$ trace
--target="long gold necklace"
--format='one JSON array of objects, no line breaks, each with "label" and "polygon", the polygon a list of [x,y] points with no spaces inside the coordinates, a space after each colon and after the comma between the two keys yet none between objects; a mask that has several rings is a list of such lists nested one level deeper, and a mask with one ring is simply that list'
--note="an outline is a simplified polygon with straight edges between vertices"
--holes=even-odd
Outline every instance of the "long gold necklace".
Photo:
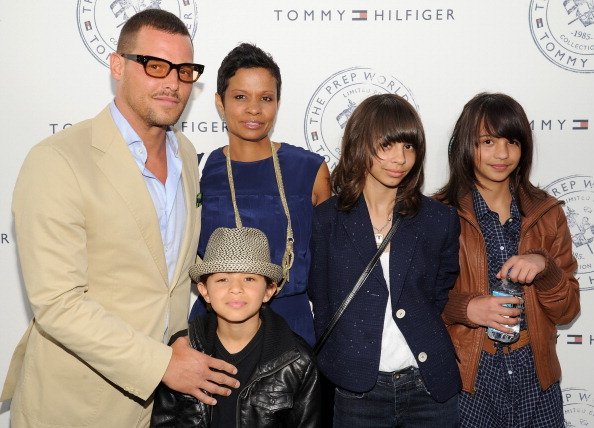
[{"label": "long gold necklace", "polygon": [[[290,270],[294,261],[294,239],[290,213],[284,187],[277,151],[272,141],[270,141],[272,156],[274,170],[280,197],[287,221],[286,242],[285,251],[281,263],[283,278],[277,286],[277,295],[281,291],[286,282],[290,281]],[[226,165],[228,180],[237,228],[242,228],[243,226],[237,203],[234,181],[232,172],[231,157],[231,146],[229,143],[226,158]]]}]

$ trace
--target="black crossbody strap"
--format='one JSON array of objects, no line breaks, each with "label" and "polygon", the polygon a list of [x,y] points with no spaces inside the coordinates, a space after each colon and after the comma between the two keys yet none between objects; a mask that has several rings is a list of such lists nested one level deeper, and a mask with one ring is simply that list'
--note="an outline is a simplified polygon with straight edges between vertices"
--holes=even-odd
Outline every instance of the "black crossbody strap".
[{"label": "black crossbody strap", "polygon": [[367,278],[391,239],[400,224],[401,216],[397,215],[388,233],[385,237],[372,258],[358,279],[350,293],[344,300],[326,327],[324,331],[315,344],[313,351],[315,355],[317,355],[340,318]]}]

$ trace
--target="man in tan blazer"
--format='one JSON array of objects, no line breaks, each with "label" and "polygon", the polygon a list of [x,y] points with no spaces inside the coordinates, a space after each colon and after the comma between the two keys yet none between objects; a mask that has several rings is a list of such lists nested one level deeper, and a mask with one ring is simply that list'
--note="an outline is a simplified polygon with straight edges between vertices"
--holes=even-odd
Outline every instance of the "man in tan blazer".
[{"label": "man in tan blazer", "polygon": [[196,254],[200,220],[197,156],[193,145],[180,133],[172,131],[204,66],[193,64],[192,40],[182,21],[168,12],[153,9],[141,12],[129,19],[122,29],[117,53],[110,55],[110,70],[116,82],[115,100],[98,115],[49,138],[32,149],[22,167],[14,190],[13,207],[18,249],[24,281],[34,318],[14,354],[1,399],[11,399],[12,427],[123,427],[148,426],[154,390],[161,380],[173,389],[191,394],[208,404],[215,401],[203,393],[228,394],[230,390],[216,384],[236,387],[238,382],[218,369],[234,375],[235,367],[192,350],[184,337],[167,346],[171,334],[187,327],[190,283],[188,269]]}]

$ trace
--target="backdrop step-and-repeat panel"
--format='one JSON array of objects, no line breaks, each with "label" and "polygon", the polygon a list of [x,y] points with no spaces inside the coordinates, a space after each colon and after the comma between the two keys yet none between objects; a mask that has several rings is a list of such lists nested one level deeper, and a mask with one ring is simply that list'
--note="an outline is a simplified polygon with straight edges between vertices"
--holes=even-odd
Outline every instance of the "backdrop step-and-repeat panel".
[{"label": "backdrop step-and-repeat panel", "polygon": [[[428,144],[425,193],[430,194],[442,185],[447,176],[447,143],[452,127],[465,102],[480,91],[500,91],[512,95],[527,109],[537,144],[533,181],[564,201],[577,259],[583,311],[574,324],[560,328],[557,345],[562,364],[565,414],[568,426],[582,426],[594,423],[594,372],[591,364],[594,345],[594,170],[594,67],[594,4],[585,0],[439,0],[322,0],[137,0],[1,1],[0,42],[2,57],[0,71],[0,112],[3,134],[0,144],[0,317],[0,382],[4,379],[13,351],[31,316],[19,270],[10,205],[14,184],[22,161],[31,147],[42,139],[96,113],[114,97],[107,64],[109,56],[114,50],[121,26],[134,13],[151,6],[173,11],[186,23],[194,39],[196,61],[206,65],[205,73],[195,86],[191,100],[178,125],[202,153],[226,144],[225,125],[215,110],[216,71],[224,55],[240,42],[253,42],[272,54],[282,70],[283,84],[281,107],[272,139],[302,146],[324,155],[331,169],[340,155],[339,144],[345,122],[356,105],[369,95],[388,92],[402,95],[417,108],[425,124]],[[8,404],[1,405],[0,426],[9,426]]]}]

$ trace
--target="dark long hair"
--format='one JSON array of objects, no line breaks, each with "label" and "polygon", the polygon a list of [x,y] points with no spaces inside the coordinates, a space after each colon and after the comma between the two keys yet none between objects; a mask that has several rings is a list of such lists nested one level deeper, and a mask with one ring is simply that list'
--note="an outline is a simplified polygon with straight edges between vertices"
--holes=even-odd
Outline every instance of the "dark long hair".
[{"label": "dark long hair", "polygon": [[404,215],[414,215],[418,210],[421,199],[421,190],[424,180],[423,166],[425,154],[425,137],[422,123],[415,109],[403,98],[394,94],[380,94],[368,97],[357,107],[347,122],[342,140],[341,155],[338,163],[331,176],[332,190],[337,194],[339,211],[348,211],[355,205],[363,191],[367,174],[371,167],[380,145],[387,143],[407,143],[413,145],[415,152],[415,164],[397,187],[396,204],[400,213]]},{"label": "dark long hair", "polygon": [[475,155],[478,144],[481,124],[483,124],[487,132],[495,137],[519,141],[521,150],[520,159],[517,168],[510,174],[510,180],[513,191],[519,204],[518,191],[523,190],[529,197],[544,198],[546,193],[530,183],[529,178],[531,170],[533,153],[533,141],[531,127],[525,112],[521,105],[514,99],[507,95],[499,93],[480,93],[474,97],[465,105],[461,114],[456,123],[450,140],[448,154],[450,173],[448,182],[436,195],[437,199],[459,208],[461,198],[479,184],[475,172]]}]

